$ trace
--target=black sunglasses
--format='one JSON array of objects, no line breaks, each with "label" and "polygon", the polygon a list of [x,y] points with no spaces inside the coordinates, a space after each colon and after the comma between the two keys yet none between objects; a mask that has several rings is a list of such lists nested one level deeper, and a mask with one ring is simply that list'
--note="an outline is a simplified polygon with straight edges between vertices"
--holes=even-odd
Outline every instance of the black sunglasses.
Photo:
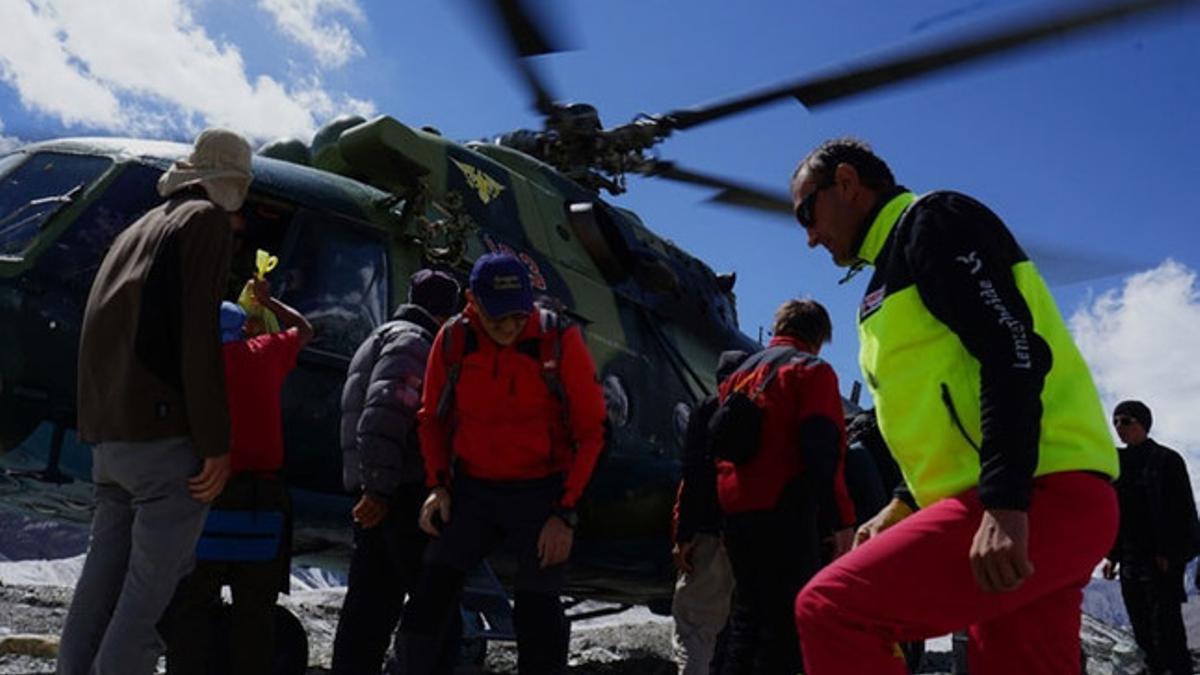
[{"label": "black sunglasses", "polygon": [[812,226],[813,220],[813,212],[815,208],[816,197],[818,193],[834,185],[834,181],[832,178],[815,189],[803,198],[796,207],[794,214],[796,220],[803,228],[808,229]]},{"label": "black sunglasses", "polygon": [[1116,416],[1113,420],[1114,426],[1123,426],[1132,425],[1136,421],[1134,418],[1126,416]]}]

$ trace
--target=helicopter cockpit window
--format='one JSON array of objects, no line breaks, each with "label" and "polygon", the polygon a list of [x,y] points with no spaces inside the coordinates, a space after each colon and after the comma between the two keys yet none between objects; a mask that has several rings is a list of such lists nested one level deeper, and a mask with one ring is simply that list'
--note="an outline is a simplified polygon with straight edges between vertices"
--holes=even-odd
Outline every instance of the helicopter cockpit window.
[{"label": "helicopter cockpit window", "polygon": [[106,251],[119,232],[163,201],[154,187],[161,172],[157,168],[131,162],[121,172],[58,239],[41,254],[36,273],[69,290],[81,300],[85,298]]},{"label": "helicopter cockpit window", "polygon": [[297,242],[282,274],[276,271],[281,299],[303,313],[314,326],[315,332],[311,347],[349,357],[372,330],[385,320],[388,306],[389,273],[384,237],[365,226],[329,215],[300,211],[294,220],[300,231]]},{"label": "helicopter cockpit window", "polygon": [[17,165],[3,167],[7,170],[0,179],[0,258],[20,259],[32,248],[45,225],[61,210],[75,201],[111,164],[112,160],[106,157],[52,153],[39,153],[18,164],[6,156],[5,164],[12,162]]}]

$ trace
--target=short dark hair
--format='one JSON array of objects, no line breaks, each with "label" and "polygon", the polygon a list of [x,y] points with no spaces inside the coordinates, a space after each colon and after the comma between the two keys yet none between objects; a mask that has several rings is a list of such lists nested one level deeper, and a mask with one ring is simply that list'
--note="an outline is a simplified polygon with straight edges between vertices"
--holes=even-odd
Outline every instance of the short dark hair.
[{"label": "short dark hair", "polygon": [[827,140],[813,150],[799,163],[792,176],[793,181],[806,167],[811,176],[820,184],[830,181],[838,165],[845,163],[855,168],[863,185],[871,190],[878,191],[890,189],[896,185],[894,177],[886,162],[877,156],[865,141],[850,137]]},{"label": "short dark hair", "polygon": [[1150,431],[1153,419],[1151,411],[1148,406],[1141,401],[1137,400],[1126,400],[1117,404],[1113,413],[1114,416],[1122,415],[1131,417],[1140,423],[1143,428],[1146,432]]},{"label": "short dark hair", "polygon": [[775,335],[788,336],[815,346],[830,342],[832,337],[832,326],[828,312],[820,303],[811,299],[793,299],[786,302],[777,309],[774,318],[773,332]]}]

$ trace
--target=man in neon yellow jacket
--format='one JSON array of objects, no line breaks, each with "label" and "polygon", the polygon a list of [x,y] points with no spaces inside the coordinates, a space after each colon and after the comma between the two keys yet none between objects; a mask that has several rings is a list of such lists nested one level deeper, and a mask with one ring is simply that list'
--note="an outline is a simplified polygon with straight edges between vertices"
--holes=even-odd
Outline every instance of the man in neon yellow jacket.
[{"label": "man in neon yellow jacket", "polygon": [[906,479],[892,502],[857,531],[855,550],[823,570],[796,598],[797,625],[808,675],[907,672],[893,645],[969,627],[971,675],[1022,673],[1078,674],[1081,590],[1116,536],[1117,508],[1111,481],[1118,473],[1117,459],[1094,383],[1040,275],[1000,219],[976,200],[955,192],[934,192],[920,197],[897,185],[888,166],[861,141],[840,138],[822,144],[802,161],[790,184],[797,219],[806,230],[810,247],[825,246],[838,266],[875,268],[859,310],[860,365],[875,402],[880,428]]}]

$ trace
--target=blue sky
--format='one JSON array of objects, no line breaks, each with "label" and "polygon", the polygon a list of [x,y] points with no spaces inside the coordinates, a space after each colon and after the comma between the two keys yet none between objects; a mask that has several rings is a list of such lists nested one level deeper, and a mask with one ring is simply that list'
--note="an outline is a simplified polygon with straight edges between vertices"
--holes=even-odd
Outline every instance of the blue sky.
[{"label": "blue sky", "polygon": [[[782,191],[795,162],[811,147],[829,136],[855,134],[871,142],[903,183],[918,192],[946,187],[969,192],[994,207],[1023,241],[1099,260],[1115,275],[1056,287],[1057,300],[1076,330],[1108,401],[1127,395],[1144,397],[1164,413],[1165,432],[1200,449],[1200,436],[1189,419],[1200,404],[1200,375],[1190,353],[1200,327],[1195,270],[1200,269],[1200,222],[1195,204],[1200,150],[1200,9],[1121,24],[811,111],[789,101],[683,132],[658,147],[663,158]],[[341,112],[387,113],[411,125],[434,124],[450,137],[469,139],[539,124],[514,71],[471,0],[0,0],[0,148],[25,140],[90,133],[187,139],[208,123],[229,125],[263,141],[283,134],[307,138],[318,124]],[[640,112],[657,113],[725,97],[866,57],[1088,2],[998,2],[963,0],[840,3],[763,0],[752,3],[560,0],[542,4],[566,25],[575,50],[536,59],[540,69],[561,97],[595,103],[608,125],[624,123]],[[615,202],[638,211],[652,228],[707,261],[716,271],[737,271],[742,328],[753,336],[786,297],[809,294],[831,307],[836,340],[827,352],[847,388],[857,374],[853,313],[866,276],[842,286],[824,251],[808,251],[801,232],[784,221],[705,203],[705,190],[634,178],[632,190]]]}]

